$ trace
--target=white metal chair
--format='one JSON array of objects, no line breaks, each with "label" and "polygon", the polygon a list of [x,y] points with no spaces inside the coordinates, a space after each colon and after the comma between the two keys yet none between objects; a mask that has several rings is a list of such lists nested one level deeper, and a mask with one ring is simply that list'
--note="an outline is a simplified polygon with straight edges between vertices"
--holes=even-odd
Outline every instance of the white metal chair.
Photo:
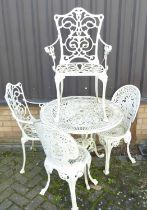
[{"label": "white metal chair", "polygon": [[37,131],[43,147],[45,152],[46,156],[44,164],[48,177],[48,180],[45,187],[41,190],[40,195],[44,195],[47,190],[49,186],[50,180],[50,174],[52,173],[53,169],[57,170],[60,177],[62,179],[67,181],[69,185],[71,195],[72,205],[72,210],[78,210],[76,199],[76,196],[75,187],[77,179],[83,175],[84,173],[85,177],[85,181],[87,189],[91,189],[88,183],[87,175],[87,171],[90,179],[95,185],[98,183],[97,180],[92,178],[89,171],[91,163],[91,157],[88,151],[77,144],[75,140],[70,135],[65,133],[57,128],[52,126],[53,125],[46,125],[40,122],[35,122],[34,125]]},{"label": "white metal chair", "polygon": [[[55,80],[57,93],[58,105],[57,116],[55,120],[58,121],[59,117],[60,104],[62,96],[63,90],[63,81],[66,76],[95,76],[95,90],[96,96],[98,99],[98,78],[102,81],[103,85],[103,89],[102,100],[103,104],[104,120],[108,121],[105,110],[105,95],[108,76],[107,75],[108,66],[107,63],[107,56],[111,50],[112,46],[105,43],[102,39],[100,35],[101,28],[104,17],[105,16],[102,14],[97,15],[87,12],[84,8],[77,7],[68,13],[63,15],[55,15],[54,18],[58,32],[58,36],[55,42],[49,46],[45,46],[45,51],[52,57],[53,61],[53,69],[55,73]],[[54,47],[59,40],[60,45],[60,49],[61,55],[59,65],[56,65],[56,57]],[[104,55],[101,64],[98,57],[98,46],[100,42],[104,45]]]},{"label": "white metal chair", "polygon": [[5,96],[6,101],[12,113],[12,115],[15,119],[22,132],[21,143],[22,143],[23,157],[23,163],[22,168],[20,171],[21,174],[25,173],[26,151],[25,153],[25,143],[30,140],[32,141],[32,147],[34,141],[38,141],[39,139],[33,124],[36,120],[37,121],[31,114],[28,107],[26,98],[25,98],[22,86],[22,85],[20,82],[16,84],[7,83],[6,87]]},{"label": "white metal chair", "polygon": [[131,130],[130,132],[131,124],[135,119],[140,103],[140,93],[139,89],[135,86],[131,85],[125,85],[117,90],[113,96],[112,98],[112,102],[119,106],[122,111],[124,115],[124,117],[122,123],[116,127],[106,132],[99,133],[99,139],[100,143],[104,146],[106,155],[105,169],[104,171],[105,175],[109,175],[109,171],[110,159],[111,151],[113,147],[117,147],[122,139],[124,139],[124,141],[127,145],[127,150],[128,156],[132,163],[136,162],[134,158],[133,159],[130,153],[129,147],[131,139]]}]

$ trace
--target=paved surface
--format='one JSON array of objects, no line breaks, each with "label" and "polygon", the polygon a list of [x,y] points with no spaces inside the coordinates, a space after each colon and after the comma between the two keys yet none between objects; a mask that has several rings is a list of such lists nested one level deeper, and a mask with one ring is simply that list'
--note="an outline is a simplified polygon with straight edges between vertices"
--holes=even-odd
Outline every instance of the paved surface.
[{"label": "paved surface", "polygon": [[[13,210],[45,210],[70,209],[71,207],[69,189],[67,183],[59,178],[57,173],[53,172],[49,189],[45,196],[38,195],[41,189],[45,184],[47,177],[43,166],[44,154],[41,150],[35,151],[27,151],[26,173],[23,175],[19,174],[22,162],[22,154],[21,149],[18,151],[4,152],[0,152],[0,210],[6,210],[4,209]],[[99,185],[95,189],[94,185],[90,191],[86,190],[83,178],[79,179],[76,186],[78,209],[91,210],[102,210],[109,209],[118,210],[123,209],[138,210],[147,209],[147,160],[142,160],[141,156],[137,156],[138,162],[133,165],[124,157],[119,158],[117,157],[112,157],[111,166],[111,172],[109,176],[105,176],[102,171],[104,167],[104,161],[94,157],[91,169],[92,175],[99,181]]]}]

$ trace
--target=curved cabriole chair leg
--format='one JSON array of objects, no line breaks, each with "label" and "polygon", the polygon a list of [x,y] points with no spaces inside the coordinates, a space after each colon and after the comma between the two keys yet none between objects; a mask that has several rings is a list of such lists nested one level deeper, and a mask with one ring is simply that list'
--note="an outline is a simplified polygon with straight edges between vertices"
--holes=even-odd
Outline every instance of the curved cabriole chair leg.
[{"label": "curved cabriole chair leg", "polygon": [[71,210],[78,210],[79,209],[77,205],[76,196],[75,188],[76,184],[77,179],[76,181],[76,179],[71,179],[69,178],[68,182],[70,190],[72,205],[72,206]]},{"label": "curved cabriole chair leg", "polygon": [[105,101],[106,89],[108,76],[106,75],[105,75],[102,81],[103,83],[103,87],[102,100],[102,104],[104,116],[104,121],[107,122],[108,122],[108,119],[106,113],[106,106]]},{"label": "curved cabriole chair leg", "polygon": [[103,171],[105,175],[108,175],[109,173],[110,163],[110,159],[112,148],[111,143],[108,139],[108,142],[107,140],[105,141],[106,145],[104,145],[106,158],[105,163],[105,167],[104,171]]},{"label": "curved cabriole chair leg", "polygon": [[62,79],[60,87],[60,101],[62,99],[63,93],[64,81]]},{"label": "curved cabriole chair leg", "polygon": [[33,150],[34,148],[34,141],[32,139],[32,146],[31,144],[30,150]]},{"label": "curved cabriole chair leg", "polygon": [[95,143],[94,147],[94,151],[97,157],[99,158],[103,158],[104,156],[104,154],[99,154],[97,150],[96,143]]},{"label": "curved cabriole chair leg", "polygon": [[130,151],[129,147],[131,139],[131,133],[129,130],[124,137],[124,141],[127,145],[127,153],[129,158],[132,163],[136,163],[136,162],[135,158],[132,157]]},{"label": "curved cabriole chair leg", "polygon": [[65,77],[61,76],[57,74],[55,76],[55,82],[57,94],[57,112],[55,120],[55,122],[58,122],[59,120],[60,107],[62,94],[63,94],[63,81]]},{"label": "curved cabriole chair leg", "polygon": [[90,168],[91,162],[87,164],[88,175],[91,182],[95,185],[99,184],[97,183],[99,182],[95,179],[93,179],[90,173]]},{"label": "curved cabriole chair leg", "polygon": [[87,167],[85,165],[84,172],[85,182],[87,190],[91,189],[90,188],[89,184],[88,184],[87,171]]},{"label": "curved cabriole chair leg", "polygon": [[23,136],[21,139],[23,153],[23,162],[22,169],[20,171],[21,174],[25,173],[25,168],[26,158],[25,145],[26,140],[27,141]]},{"label": "curved cabriole chair leg", "polygon": [[56,89],[57,93],[57,102],[58,104],[57,108],[57,112],[55,120],[55,122],[58,122],[59,120],[60,104],[60,100],[61,102],[60,97],[61,97],[60,94],[60,81],[57,81],[59,80],[55,78]]},{"label": "curved cabriole chair leg", "polygon": [[49,188],[50,180],[50,174],[52,173],[52,169],[51,171],[48,166],[48,162],[47,157],[44,162],[44,166],[47,174],[48,175],[48,179],[46,184],[44,188],[40,191],[40,195],[44,195],[48,188]]},{"label": "curved cabriole chair leg", "polygon": [[90,134],[91,141],[93,141],[93,150],[98,158],[103,158],[104,156],[104,154],[99,154],[97,150],[96,143],[96,141],[94,139],[94,134]]},{"label": "curved cabriole chair leg", "polygon": [[50,183],[50,173],[48,171],[48,179],[45,187],[40,191],[40,195],[44,195],[48,188]]},{"label": "curved cabriole chair leg", "polygon": [[98,93],[98,77],[95,77],[95,94],[98,102],[99,102]]}]

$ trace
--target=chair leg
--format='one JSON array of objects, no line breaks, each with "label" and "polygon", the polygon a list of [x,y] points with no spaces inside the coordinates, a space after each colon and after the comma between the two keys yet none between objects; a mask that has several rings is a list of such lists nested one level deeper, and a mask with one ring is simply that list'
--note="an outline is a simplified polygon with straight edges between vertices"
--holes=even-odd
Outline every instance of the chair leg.
[{"label": "chair leg", "polygon": [[98,103],[99,102],[98,93],[98,77],[95,77],[95,92]]},{"label": "chair leg", "polygon": [[[56,74],[55,76],[55,80],[57,95],[57,114],[55,120],[55,122],[58,122],[59,120],[60,104],[61,102],[61,97],[62,97],[61,93],[63,92],[62,87],[60,92],[60,83],[64,83],[63,82],[62,80],[65,78]],[[61,84],[61,88],[63,85],[64,84]]]},{"label": "chair leg", "polygon": [[97,157],[99,158],[103,158],[104,156],[104,154],[99,154],[97,150],[96,144],[95,143],[94,150],[94,151]]},{"label": "chair leg", "polygon": [[48,171],[48,179],[45,187],[40,191],[40,195],[44,195],[48,188],[50,183],[50,173]]},{"label": "chair leg", "polygon": [[102,104],[104,116],[104,121],[108,122],[108,119],[106,113],[106,107],[105,103],[106,89],[108,77],[107,74],[105,74],[102,80],[103,84],[103,88],[102,99]]},{"label": "chair leg", "polygon": [[30,150],[33,150],[34,148],[34,141],[32,141],[32,146],[31,144]]},{"label": "chair leg", "polygon": [[22,169],[20,171],[21,174],[25,173],[25,168],[26,158],[25,145],[26,140],[27,141],[23,136],[21,139],[23,153],[23,162]]},{"label": "chair leg", "polygon": [[104,171],[103,171],[105,175],[108,175],[109,174],[110,162],[110,157],[112,149],[111,142],[110,143],[108,139],[108,142],[106,139],[106,145],[104,146],[105,150],[106,158],[105,163],[105,167]]},{"label": "chair leg", "polygon": [[111,152],[113,147],[117,147],[119,145],[120,139],[118,138],[113,139],[108,137],[103,137],[99,136],[99,140],[102,145],[104,146],[106,159],[105,162],[105,167],[104,171],[103,171],[105,175],[108,175],[109,173],[110,162],[110,158]]},{"label": "chair leg", "polygon": [[84,171],[85,182],[87,190],[91,189],[90,188],[89,184],[88,184],[87,171],[87,166],[85,166]]},{"label": "chair leg", "polygon": [[60,92],[60,101],[62,98],[63,94],[63,90],[64,84],[63,80],[61,81]]},{"label": "chair leg", "polygon": [[90,161],[87,165],[88,175],[91,182],[95,185],[99,184],[98,183],[98,181],[97,180],[92,178],[90,171],[90,167],[91,163]]},{"label": "chair leg", "polygon": [[93,150],[98,158],[103,158],[104,156],[104,154],[99,154],[97,150],[96,143],[94,139],[93,134],[90,135],[91,141],[93,141]]},{"label": "chair leg", "polygon": [[136,163],[135,157],[134,159],[132,156],[131,156],[129,147],[131,139],[131,133],[129,130],[124,137],[124,141],[127,145],[127,153],[129,158],[132,163]]},{"label": "chair leg", "polygon": [[72,205],[72,206],[71,210],[78,210],[78,208],[76,198],[75,185],[76,187],[76,179],[69,179],[68,182],[70,190]]}]

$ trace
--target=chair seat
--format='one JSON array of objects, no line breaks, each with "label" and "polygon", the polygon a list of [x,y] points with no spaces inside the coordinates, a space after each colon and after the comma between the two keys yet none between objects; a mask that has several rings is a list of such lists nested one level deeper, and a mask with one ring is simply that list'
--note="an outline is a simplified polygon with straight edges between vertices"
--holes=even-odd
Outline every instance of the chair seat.
[{"label": "chair seat", "polygon": [[83,75],[87,76],[91,75],[92,76],[98,75],[106,71],[102,65],[98,64],[82,63],[69,63],[71,64],[66,64],[58,65],[56,69],[56,73],[64,74],[68,76],[85,76]]},{"label": "chair seat", "polygon": [[76,174],[81,171],[83,171],[83,170],[86,165],[87,164],[91,162],[91,157],[89,152],[85,149],[80,146],[78,146],[79,150],[79,155],[76,159],[72,160],[72,159],[68,161],[69,162],[63,165],[64,164],[62,164],[58,161],[51,161],[51,159],[48,159],[47,164],[48,162],[48,165],[52,172],[53,168],[54,169],[58,171],[59,173],[60,175],[60,173],[69,174]]},{"label": "chair seat", "polygon": [[22,126],[25,133],[30,140],[39,140],[39,138],[35,128],[34,129],[34,125],[30,124],[25,124]]},{"label": "chair seat", "polygon": [[79,150],[79,156],[77,158],[73,160],[69,160],[69,162],[72,166],[75,165],[81,164],[82,166],[84,163],[84,166],[87,162],[88,160],[89,162],[90,156],[89,152],[80,146],[78,146]]},{"label": "chair seat", "polygon": [[122,123],[115,127],[116,128],[111,129],[108,131],[99,133],[100,136],[107,136],[111,138],[112,136],[112,138],[119,137],[123,137],[126,133],[128,129],[127,128],[123,122]]}]

